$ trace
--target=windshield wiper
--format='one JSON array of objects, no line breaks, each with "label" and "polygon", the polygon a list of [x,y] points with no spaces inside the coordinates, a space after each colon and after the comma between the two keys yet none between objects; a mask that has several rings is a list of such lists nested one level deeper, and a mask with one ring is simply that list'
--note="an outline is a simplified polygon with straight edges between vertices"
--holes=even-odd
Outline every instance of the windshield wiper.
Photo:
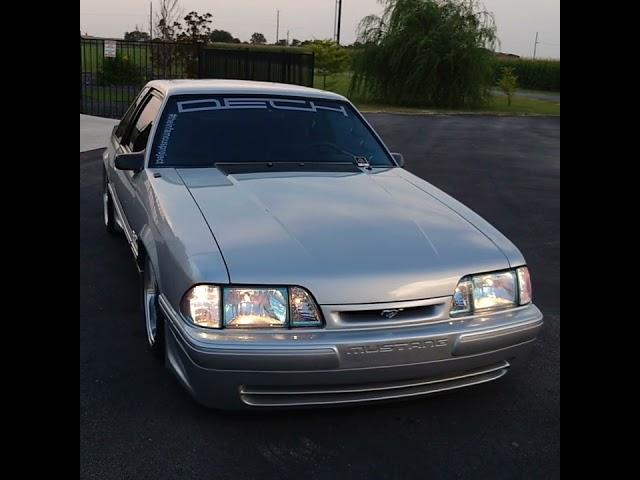
[{"label": "windshield wiper", "polygon": [[294,162],[288,161],[284,161],[266,162],[262,161],[260,162],[217,162],[213,165],[228,176],[228,174],[249,173],[259,173],[273,171],[299,171],[322,172],[360,172],[359,168],[352,162],[318,162],[298,161]]}]

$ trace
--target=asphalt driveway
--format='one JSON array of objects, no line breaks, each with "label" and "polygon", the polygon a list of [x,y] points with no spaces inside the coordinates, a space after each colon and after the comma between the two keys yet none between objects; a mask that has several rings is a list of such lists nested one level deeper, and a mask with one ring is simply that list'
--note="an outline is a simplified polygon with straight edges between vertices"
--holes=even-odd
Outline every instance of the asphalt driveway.
[{"label": "asphalt driveway", "polygon": [[136,269],[124,239],[107,236],[102,225],[100,149],[80,154],[80,294],[80,415],[81,477],[86,479],[241,478],[370,478],[374,479],[395,478],[559,478],[559,335],[560,325],[559,302],[559,118],[468,116],[427,116],[372,114],[367,116],[392,149],[404,153],[407,168],[474,209],[515,242],[527,259],[532,272],[535,301],[545,315],[546,323],[529,363],[519,372],[512,372],[498,381],[439,396],[390,404],[350,408],[292,412],[228,413],[205,409],[194,403],[173,377],[147,352],[144,326],[138,310]]}]

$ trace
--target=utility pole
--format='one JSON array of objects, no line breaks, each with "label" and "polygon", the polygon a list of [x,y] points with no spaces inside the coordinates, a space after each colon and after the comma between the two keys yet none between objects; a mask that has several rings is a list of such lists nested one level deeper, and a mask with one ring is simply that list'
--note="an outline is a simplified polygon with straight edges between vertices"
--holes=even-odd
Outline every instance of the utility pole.
[{"label": "utility pole", "polygon": [[336,38],[337,20],[337,16],[338,0],[335,0],[334,7],[334,17],[333,30],[333,34],[332,38],[335,42]]},{"label": "utility pole", "polygon": [[277,20],[276,31],[276,35],[275,44],[278,44],[279,40],[279,10],[277,10]]},{"label": "utility pole", "polygon": [[538,32],[536,32],[536,35],[534,45],[533,59],[535,59],[536,55],[537,44],[539,43],[538,40]]},{"label": "utility pole", "polygon": [[287,30],[287,39],[286,44],[288,47],[289,43],[289,38],[290,32],[291,31]]},{"label": "utility pole", "polygon": [[153,17],[152,8],[153,2],[150,2],[150,15],[149,24],[150,32],[149,30],[150,40],[154,39],[153,38],[153,32],[152,34],[153,26]]},{"label": "utility pole", "polygon": [[336,39],[336,43],[340,45],[340,38],[341,20],[342,0],[338,0],[338,18],[337,22]]}]

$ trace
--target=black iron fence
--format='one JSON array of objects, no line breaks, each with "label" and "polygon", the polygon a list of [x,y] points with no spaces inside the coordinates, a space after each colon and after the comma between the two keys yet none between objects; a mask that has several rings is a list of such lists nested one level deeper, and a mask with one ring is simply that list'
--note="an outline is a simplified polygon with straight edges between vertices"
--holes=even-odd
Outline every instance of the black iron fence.
[{"label": "black iron fence", "polygon": [[149,42],[80,38],[80,113],[105,117],[120,118],[142,86],[150,80],[163,79],[211,78],[257,80],[313,86],[314,56],[309,52],[297,52],[281,49],[255,49],[251,47],[223,48],[181,43],[153,41]]}]

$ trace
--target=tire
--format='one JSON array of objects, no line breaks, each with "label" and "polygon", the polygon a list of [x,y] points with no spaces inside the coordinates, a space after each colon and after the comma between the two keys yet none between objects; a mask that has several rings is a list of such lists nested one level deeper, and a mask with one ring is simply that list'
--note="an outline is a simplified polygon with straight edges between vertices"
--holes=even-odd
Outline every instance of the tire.
[{"label": "tire", "polygon": [[154,356],[159,360],[164,360],[165,346],[165,329],[164,318],[158,303],[159,291],[157,281],[153,267],[147,255],[145,255],[143,262],[143,270],[141,273],[141,294],[143,315],[149,348]]},{"label": "tire", "polygon": [[107,178],[106,173],[103,169],[103,211],[105,228],[109,234],[115,235],[119,233],[118,226],[115,219],[113,200],[109,192]]}]

